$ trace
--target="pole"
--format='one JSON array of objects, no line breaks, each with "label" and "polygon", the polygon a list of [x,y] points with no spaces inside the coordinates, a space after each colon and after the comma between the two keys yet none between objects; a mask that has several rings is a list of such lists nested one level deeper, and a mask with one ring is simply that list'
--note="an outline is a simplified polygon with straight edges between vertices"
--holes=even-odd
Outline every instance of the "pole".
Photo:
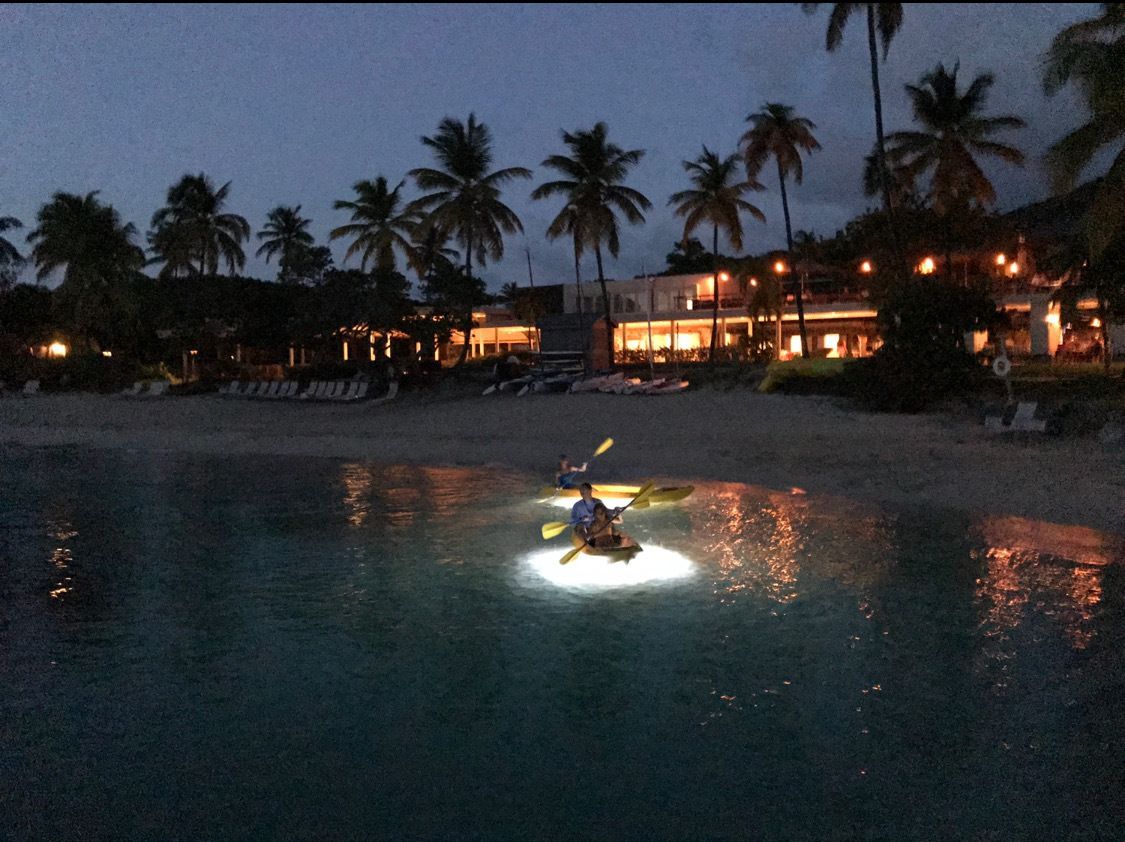
[{"label": "pole", "polygon": [[652,314],[654,307],[654,279],[645,272],[644,264],[642,262],[642,274],[645,274],[649,289],[647,312],[648,354],[648,360],[650,368],[650,380],[655,380],[653,349],[652,332]]}]

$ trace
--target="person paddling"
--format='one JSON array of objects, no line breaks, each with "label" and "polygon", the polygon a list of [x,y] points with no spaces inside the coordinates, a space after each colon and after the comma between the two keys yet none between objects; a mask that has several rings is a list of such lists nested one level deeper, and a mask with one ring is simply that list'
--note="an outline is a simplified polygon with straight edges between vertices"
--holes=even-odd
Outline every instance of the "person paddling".
[{"label": "person paddling", "polygon": [[582,483],[579,487],[581,497],[571,510],[570,523],[575,526],[576,533],[585,540],[588,534],[592,533],[595,529],[594,525],[599,508],[607,514],[612,513],[611,520],[617,516],[619,510],[615,509],[609,510],[601,500],[593,496],[591,483]]},{"label": "person paddling", "polygon": [[575,488],[574,481],[578,474],[586,471],[588,463],[583,463],[579,466],[572,463],[566,453],[559,456],[558,468],[556,473],[555,482],[556,488],[565,489]]}]

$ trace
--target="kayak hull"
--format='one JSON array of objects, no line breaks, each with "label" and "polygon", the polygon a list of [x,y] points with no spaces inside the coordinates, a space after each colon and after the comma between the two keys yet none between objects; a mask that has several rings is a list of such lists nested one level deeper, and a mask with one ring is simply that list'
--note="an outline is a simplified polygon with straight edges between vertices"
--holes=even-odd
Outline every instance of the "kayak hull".
[{"label": "kayak hull", "polygon": [[571,531],[571,543],[576,548],[581,548],[584,554],[596,557],[601,557],[611,562],[629,562],[644,549],[629,536],[622,536],[623,542],[620,546],[600,548],[589,546],[577,533]]},{"label": "kayak hull", "polygon": [[[686,498],[694,491],[694,486],[674,486],[655,489],[647,500],[649,504],[677,502]],[[631,498],[640,492],[641,486],[609,484],[594,484],[593,489],[594,497]],[[578,488],[570,488],[557,490],[549,485],[539,490],[538,499],[543,500],[551,499],[556,497],[561,498],[577,499],[581,496]]]}]

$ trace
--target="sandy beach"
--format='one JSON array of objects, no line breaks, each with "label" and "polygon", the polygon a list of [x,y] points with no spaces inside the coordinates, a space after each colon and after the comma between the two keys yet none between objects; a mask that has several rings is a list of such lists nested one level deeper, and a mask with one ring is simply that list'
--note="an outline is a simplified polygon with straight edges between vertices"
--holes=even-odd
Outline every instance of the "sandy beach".
[{"label": "sandy beach", "polygon": [[550,476],[557,452],[582,458],[606,436],[614,436],[617,445],[599,462],[594,479],[632,481],[653,477],[680,482],[716,480],[842,496],[865,502],[936,506],[1125,532],[1125,455],[1090,440],[1010,439],[989,434],[969,419],[942,415],[904,416],[868,414],[845,409],[826,399],[703,390],[676,396],[651,398],[599,395],[539,396],[520,399],[507,395],[478,396],[463,391],[407,395],[386,405],[325,405],[227,400],[215,396],[129,399],[89,395],[62,395],[0,400],[0,442],[28,446],[70,445],[208,454],[279,454],[347,458],[376,462],[506,466]]}]

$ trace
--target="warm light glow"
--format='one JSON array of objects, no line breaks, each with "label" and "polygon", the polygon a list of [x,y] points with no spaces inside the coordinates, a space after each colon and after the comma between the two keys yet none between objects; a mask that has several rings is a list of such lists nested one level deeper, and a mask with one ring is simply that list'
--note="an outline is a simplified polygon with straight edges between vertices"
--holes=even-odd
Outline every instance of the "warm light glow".
[{"label": "warm light glow", "polygon": [[1017,262],[1013,262],[1008,265],[1007,271],[1010,275],[1014,275],[1018,274],[1020,270],[1020,266]]},{"label": "warm light glow", "polygon": [[197,356],[198,354],[199,353],[197,349],[193,349],[188,352],[192,356]]},{"label": "warm light glow", "polygon": [[784,262],[780,260],[775,262],[773,268],[774,272],[778,274],[783,274],[787,272],[788,268]]},{"label": "warm light glow", "polygon": [[724,271],[720,272],[718,277],[720,282],[726,282],[730,280],[730,274]]},{"label": "warm light glow", "polygon": [[48,346],[48,356],[51,358],[58,359],[65,358],[67,355],[69,350],[67,345],[61,342],[55,341]]},{"label": "warm light glow", "polygon": [[866,274],[870,274],[873,270],[873,265],[870,260],[865,260],[859,265],[860,272]]},{"label": "warm light glow", "polygon": [[103,357],[108,358],[112,357],[112,352],[109,350],[104,350],[100,353]]},{"label": "warm light glow", "polygon": [[927,257],[922,260],[918,266],[918,273],[925,275],[933,274],[936,269],[936,263],[932,257]]},{"label": "warm light glow", "polygon": [[830,350],[835,351],[840,341],[840,334],[831,333],[824,336],[824,343],[823,347]]},{"label": "warm light glow", "polygon": [[676,551],[657,546],[645,545],[643,551],[630,562],[612,562],[603,557],[580,554],[565,566],[558,563],[571,546],[566,542],[532,553],[526,557],[525,562],[531,570],[544,580],[559,587],[581,590],[597,590],[655,584],[683,579],[695,574],[695,567],[691,560]]},{"label": "warm light glow", "polygon": [[758,285],[758,281],[756,278],[752,277],[749,279],[749,283],[751,287],[757,287]]},{"label": "warm light glow", "polygon": [[792,354],[800,354],[802,349],[801,346],[801,339],[799,334],[795,334],[790,337],[789,349]]},{"label": "warm light glow", "polygon": [[1102,324],[1101,320],[1099,318],[1095,318],[1090,322],[1091,328],[1100,328]]},{"label": "warm light glow", "polygon": [[995,263],[998,266],[1004,266],[1007,261],[1006,255],[1002,253],[996,254]]},{"label": "warm light glow", "polygon": [[1060,315],[1057,313],[1048,313],[1044,320],[1048,324],[1056,326],[1060,325]]}]

